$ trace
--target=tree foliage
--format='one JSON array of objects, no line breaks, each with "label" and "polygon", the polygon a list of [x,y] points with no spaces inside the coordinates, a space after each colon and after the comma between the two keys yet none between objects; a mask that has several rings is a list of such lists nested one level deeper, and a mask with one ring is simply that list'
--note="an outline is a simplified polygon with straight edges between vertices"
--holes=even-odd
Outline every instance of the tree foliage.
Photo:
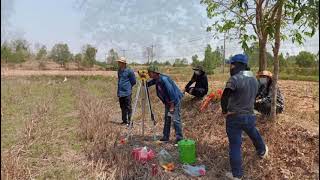
[{"label": "tree foliage", "polygon": [[113,66],[113,69],[117,69],[118,64],[117,64],[116,60],[120,59],[119,58],[119,57],[118,53],[113,49],[110,49],[108,53],[107,62],[107,64],[109,64]]},{"label": "tree foliage", "polygon": [[6,63],[20,63],[26,61],[27,58],[30,57],[29,47],[29,43],[25,40],[21,39],[16,39],[18,40],[12,40],[9,44],[8,42],[4,42],[1,46],[1,60],[2,58],[5,62]]},{"label": "tree foliage", "polygon": [[6,42],[2,44],[1,47],[1,60],[3,60],[6,62],[4,63],[8,63],[10,59],[12,56],[12,51],[9,45],[8,46],[8,42],[7,44]]},{"label": "tree foliage", "polygon": [[50,56],[51,58],[62,66],[65,67],[66,63],[71,60],[71,54],[69,50],[69,48],[67,44],[63,44],[59,43],[54,45],[51,51],[51,55]]},{"label": "tree foliage", "polygon": [[46,57],[47,53],[47,50],[45,45],[43,45],[38,51],[36,57],[37,60],[42,60]]},{"label": "tree foliage", "polygon": [[78,69],[80,69],[82,60],[82,54],[78,53],[74,56],[74,61],[77,65]]},{"label": "tree foliage", "polygon": [[319,24],[319,0],[302,1],[300,0],[285,0],[283,6],[279,7],[279,1],[273,0],[242,0],[236,1],[214,0],[203,0],[200,2],[207,5],[207,16],[212,19],[214,19],[214,23],[206,29],[207,31],[228,32],[235,32],[235,36],[239,37],[241,45],[244,50],[248,50],[250,43],[257,41],[259,42],[259,70],[265,70],[267,66],[266,59],[266,44],[268,40],[273,40],[275,37],[275,30],[276,14],[280,8],[284,7],[284,11],[281,15],[281,27],[282,31],[287,33],[281,33],[280,38],[283,40],[290,38],[294,42],[303,43],[304,37],[308,36],[310,37],[314,35]]},{"label": "tree foliage", "polygon": [[201,63],[199,59],[198,60],[198,55],[196,54],[192,56],[192,66],[195,66],[193,67],[200,65],[202,65],[202,61]]},{"label": "tree foliage", "polygon": [[94,64],[96,60],[95,58],[96,58],[97,49],[94,47],[88,44],[83,47],[83,57],[82,61],[83,66],[88,67],[93,67]]},{"label": "tree foliage", "polygon": [[201,62],[199,63],[203,65],[205,71],[209,74],[213,74],[216,67],[220,66],[223,60],[223,49],[222,49],[218,47],[217,46],[216,50],[212,51],[212,49],[210,45],[208,44],[205,50],[205,56],[203,62]]},{"label": "tree foliage", "polygon": [[316,63],[316,56],[313,54],[309,52],[303,51],[302,51],[296,56],[295,60],[296,58],[296,64],[300,67],[311,67],[315,65]]},{"label": "tree foliage", "polygon": [[186,58],[181,58],[183,59],[177,58],[174,60],[173,67],[177,67],[186,66],[188,65],[188,62]]},{"label": "tree foliage", "polygon": [[212,74],[213,74],[215,66],[214,67],[214,62],[212,54],[212,49],[210,45],[208,44],[205,50],[205,54],[204,57],[205,55],[203,62],[204,70],[207,72],[205,73]]}]

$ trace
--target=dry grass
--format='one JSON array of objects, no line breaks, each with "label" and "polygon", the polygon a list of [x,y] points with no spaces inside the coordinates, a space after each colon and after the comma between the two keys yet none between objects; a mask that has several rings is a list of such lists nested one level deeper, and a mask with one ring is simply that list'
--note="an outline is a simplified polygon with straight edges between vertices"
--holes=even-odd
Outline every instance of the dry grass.
[{"label": "dry grass", "polygon": [[[178,154],[176,149],[169,144],[168,145],[156,146],[149,142],[141,142],[141,137],[136,135],[134,142],[124,145],[118,145],[119,137],[125,133],[120,131],[126,128],[117,126],[112,120],[112,114],[119,113],[117,105],[110,107],[110,102],[89,95],[83,92],[81,96],[83,114],[81,116],[87,127],[82,126],[82,131],[94,132],[87,137],[97,137],[94,139],[86,139],[91,142],[87,151],[88,157],[95,165],[95,177],[102,176],[117,179],[145,179],[150,176],[150,166],[143,166],[134,162],[130,155],[133,146],[147,145],[157,152],[164,148],[172,154],[175,160],[177,168],[174,173],[167,173],[161,170],[157,178],[185,179],[190,178],[184,174],[178,161]],[[258,118],[257,125],[270,149],[270,158],[266,160],[261,160],[255,156],[254,148],[249,138],[244,135],[243,152],[243,166],[245,170],[245,179],[281,179],[285,178],[296,179],[311,179],[319,177],[316,168],[318,165],[318,144],[319,136],[308,129],[303,128],[284,119],[288,114],[292,114],[294,110],[288,108],[284,115],[279,116],[279,123],[270,122],[266,122]],[[183,101],[182,108],[182,118],[184,125],[184,133],[186,138],[194,139],[197,143],[197,164],[205,164],[208,170],[206,176],[200,179],[223,179],[225,172],[229,170],[228,147],[228,143],[225,131],[225,122],[223,117],[218,112],[222,110],[217,109],[203,113],[197,111],[201,102],[186,96]],[[154,109],[158,123],[156,127],[158,134],[161,134],[163,120],[162,119],[163,109],[157,98],[153,89],[150,89],[153,107],[159,107]],[[224,87],[224,83],[219,81],[212,81],[212,89]],[[288,100],[288,105],[292,103],[288,94],[291,90],[284,88],[284,92]],[[183,87],[185,83],[178,83],[179,87]],[[94,124],[100,124],[101,126],[93,128]],[[141,117],[137,114],[137,118]],[[138,134],[138,130],[134,133]],[[310,91],[311,94],[315,92]],[[310,120],[309,123],[314,122]]]},{"label": "dry grass", "polygon": [[[6,125],[5,132],[1,139],[7,141],[1,149],[1,178],[6,179],[28,179],[32,178],[41,179],[191,179],[181,169],[181,165],[178,160],[177,148],[170,143],[163,145],[158,145],[148,140],[152,138],[151,123],[148,119],[146,123],[147,128],[146,133],[147,140],[143,141],[140,135],[140,110],[134,118],[135,123],[132,141],[123,145],[119,144],[119,140],[127,133],[127,129],[120,125],[120,110],[115,93],[116,89],[116,80],[112,78],[68,78],[67,83],[61,83],[64,77],[46,78],[32,78],[25,81],[13,79],[6,79],[5,87],[0,90],[6,94],[1,102],[2,106],[1,110],[2,116],[1,125]],[[280,81],[280,86],[283,90],[286,102],[286,109],[277,122],[265,122],[259,117],[256,124],[270,149],[270,157],[265,160],[259,160],[255,155],[254,148],[248,136],[243,135],[243,165],[245,172],[245,179],[318,179],[319,153],[319,132],[318,128],[319,96],[318,83],[290,81]],[[197,112],[201,102],[187,95],[183,98],[181,114],[185,137],[196,140],[197,154],[197,164],[204,164],[207,168],[207,176],[193,179],[223,179],[225,172],[229,171],[228,142],[225,130],[225,121],[221,114],[219,108],[202,113]],[[173,156],[177,169],[172,173],[165,172],[159,167],[159,172],[156,177],[151,177],[151,163],[159,164],[156,158],[144,165],[133,160],[130,153],[135,146],[150,146],[157,154],[163,147]],[[152,103],[157,123],[156,127],[157,135],[161,135],[163,126],[163,106],[156,96],[154,88],[150,89]],[[224,86],[224,81],[210,81],[210,88],[214,90]],[[13,141],[8,140],[10,133],[18,137]],[[20,125],[22,126],[14,132],[9,129]],[[186,83],[185,81],[177,84],[182,88]],[[172,127],[171,134],[174,140],[174,131]]]},{"label": "dry grass", "polygon": [[52,101],[42,101],[42,103],[37,104],[34,111],[31,115],[31,117],[25,120],[23,131],[23,136],[17,144],[13,146],[9,149],[5,151],[1,152],[1,177],[4,179],[32,179],[33,175],[31,175],[32,168],[28,167],[27,163],[31,149],[31,146],[37,142],[42,137],[43,133],[38,127],[41,121],[45,121],[46,115],[49,111],[51,107]]}]

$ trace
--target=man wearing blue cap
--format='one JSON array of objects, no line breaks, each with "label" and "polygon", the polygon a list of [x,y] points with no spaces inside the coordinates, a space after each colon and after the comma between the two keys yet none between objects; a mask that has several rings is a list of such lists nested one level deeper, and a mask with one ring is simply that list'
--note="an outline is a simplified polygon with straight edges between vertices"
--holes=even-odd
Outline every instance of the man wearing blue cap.
[{"label": "man wearing blue cap", "polygon": [[255,147],[257,154],[261,159],[267,157],[268,152],[268,148],[265,144],[261,136],[255,126],[256,118],[253,111],[254,107],[255,100],[258,90],[258,82],[254,74],[250,70],[248,66],[248,56],[241,54],[237,54],[230,59],[227,63],[230,64],[230,74],[231,76],[226,84],[221,100],[222,113],[226,116],[226,131],[228,136],[229,144],[229,154],[230,162],[232,173],[228,172],[226,176],[231,179],[241,179],[243,175],[241,151],[242,137],[242,131],[246,132],[252,141]]}]

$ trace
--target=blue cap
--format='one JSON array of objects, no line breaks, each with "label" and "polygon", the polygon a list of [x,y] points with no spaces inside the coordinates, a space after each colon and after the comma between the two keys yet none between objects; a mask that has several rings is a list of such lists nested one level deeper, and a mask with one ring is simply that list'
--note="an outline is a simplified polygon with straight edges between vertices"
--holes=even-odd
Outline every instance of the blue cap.
[{"label": "blue cap", "polygon": [[248,64],[248,56],[243,54],[238,54],[232,57],[231,58],[230,60],[225,63],[229,64],[234,63],[234,62],[238,62],[246,64]]}]

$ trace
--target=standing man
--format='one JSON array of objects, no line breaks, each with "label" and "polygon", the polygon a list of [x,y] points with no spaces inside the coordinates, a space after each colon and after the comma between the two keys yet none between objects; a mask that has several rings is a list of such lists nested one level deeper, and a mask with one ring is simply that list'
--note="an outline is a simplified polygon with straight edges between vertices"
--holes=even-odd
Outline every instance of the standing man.
[{"label": "standing man", "polygon": [[181,104],[181,100],[183,96],[183,95],[180,90],[171,78],[165,75],[161,74],[160,74],[158,66],[152,65],[148,67],[148,73],[151,79],[153,80],[148,81],[147,84],[148,87],[154,85],[156,85],[156,91],[157,95],[161,101],[162,101],[165,106],[165,120],[163,132],[163,136],[160,140],[160,141],[167,142],[169,141],[170,134],[171,120],[173,120],[176,135],[176,139],[175,143],[176,143],[183,139],[182,129],[182,125],[180,116]]},{"label": "standing man", "polygon": [[118,70],[118,87],[117,94],[119,98],[119,101],[122,114],[122,123],[120,124],[125,124],[129,125],[130,123],[132,113],[131,100],[132,88],[136,83],[136,79],[133,70],[127,68],[126,58],[122,57],[118,60],[117,59],[119,69]]},{"label": "standing man", "polygon": [[243,175],[241,151],[242,137],[242,131],[246,132],[252,141],[255,147],[257,154],[260,158],[265,158],[268,153],[268,148],[265,144],[261,136],[256,128],[256,117],[253,112],[255,100],[258,90],[258,82],[252,72],[248,70],[248,56],[241,54],[237,54],[231,58],[231,60],[227,62],[230,66],[230,74],[231,76],[226,84],[221,100],[222,113],[226,116],[226,131],[228,136],[229,144],[229,154],[230,162],[232,173],[228,172],[226,176],[231,179],[241,179]]},{"label": "standing man", "polygon": [[[191,79],[187,85],[186,86],[184,91],[196,97],[201,98],[205,96],[207,94],[208,90],[208,81],[207,76],[202,67],[200,66],[198,66],[194,68],[193,67],[194,73]],[[195,86],[194,87],[190,87],[194,82],[195,84]]]}]

